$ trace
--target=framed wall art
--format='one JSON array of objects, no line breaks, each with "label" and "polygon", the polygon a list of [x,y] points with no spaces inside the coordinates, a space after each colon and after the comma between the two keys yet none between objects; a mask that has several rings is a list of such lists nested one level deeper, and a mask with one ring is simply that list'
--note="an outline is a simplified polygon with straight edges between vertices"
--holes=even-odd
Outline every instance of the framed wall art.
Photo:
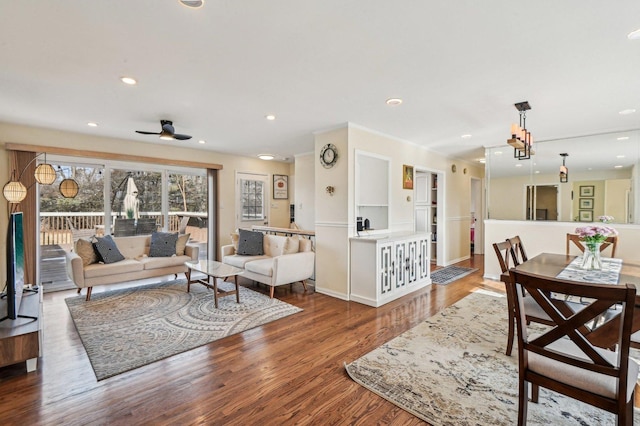
[{"label": "framed wall art", "polygon": [[579,221],[584,222],[592,222],[593,220],[593,210],[579,210]]},{"label": "framed wall art", "polygon": [[414,175],[414,171],[413,166],[405,165],[403,165],[403,189],[413,189]]},{"label": "framed wall art", "polygon": [[273,199],[288,199],[288,175],[281,175],[273,174]]},{"label": "framed wall art", "polygon": [[580,186],[580,197],[593,197],[594,195],[594,186],[590,185],[592,186]]},{"label": "framed wall art", "polygon": [[582,209],[587,209],[592,210],[594,207],[594,202],[593,198],[580,198],[579,201],[579,209],[584,210]]}]

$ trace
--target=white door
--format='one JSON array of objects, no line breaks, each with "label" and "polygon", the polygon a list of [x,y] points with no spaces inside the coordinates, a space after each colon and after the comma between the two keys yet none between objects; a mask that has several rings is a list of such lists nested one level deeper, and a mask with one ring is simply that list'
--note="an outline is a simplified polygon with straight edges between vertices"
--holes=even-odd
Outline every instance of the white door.
[{"label": "white door", "polygon": [[269,226],[268,218],[269,194],[268,175],[237,172],[236,175],[236,228],[250,229],[254,225]]}]

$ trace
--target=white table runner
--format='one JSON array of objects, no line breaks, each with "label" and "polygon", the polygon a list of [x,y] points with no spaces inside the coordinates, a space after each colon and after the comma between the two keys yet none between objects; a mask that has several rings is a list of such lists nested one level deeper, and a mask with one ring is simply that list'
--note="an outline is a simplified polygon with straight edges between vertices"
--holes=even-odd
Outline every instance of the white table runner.
[{"label": "white table runner", "polygon": [[580,282],[603,284],[618,284],[622,263],[622,259],[612,258],[602,258],[603,270],[583,270],[580,266],[582,262],[582,256],[579,256],[572,261],[567,267],[556,276],[556,278]]}]

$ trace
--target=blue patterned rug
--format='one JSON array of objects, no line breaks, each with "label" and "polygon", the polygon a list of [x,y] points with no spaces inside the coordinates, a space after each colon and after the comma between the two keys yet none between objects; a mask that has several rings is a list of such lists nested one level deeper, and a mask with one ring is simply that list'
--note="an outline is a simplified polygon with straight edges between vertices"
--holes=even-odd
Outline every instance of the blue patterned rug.
[{"label": "blue patterned rug", "polygon": [[448,284],[457,280],[477,270],[477,268],[470,268],[454,266],[449,266],[436,270],[431,273],[431,278],[433,283],[443,285]]},{"label": "blue patterned rug", "polygon": [[[236,296],[219,297],[219,308],[215,308],[212,291],[200,285],[192,285],[190,293],[186,293],[186,280],[177,280],[168,282],[92,294],[91,301],[85,301],[84,295],[65,299],[71,315],[98,380],[102,380],[209,343],[227,336],[235,334],[302,311],[300,308],[240,286],[240,303],[236,303]],[[229,290],[234,288],[234,283],[221,283],[218,287]]]}]

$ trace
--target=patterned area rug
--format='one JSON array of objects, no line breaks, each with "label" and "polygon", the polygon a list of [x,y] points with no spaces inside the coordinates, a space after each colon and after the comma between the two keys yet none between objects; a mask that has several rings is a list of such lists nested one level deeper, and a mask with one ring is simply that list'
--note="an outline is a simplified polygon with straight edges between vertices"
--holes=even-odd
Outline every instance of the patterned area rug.
[{"label": "patterned area rug", "polygon": [[[356,382],[432,425],[513,425],[517,423],[517,404],[518,361],[516,348],[512,357],[505,355],[507,320],[506,298],[474,293],[359,359],[345,366],[348,373]],[[541,388],[539,403],[528,403],[528,425],[615,425],[615,415]],[[640,415],[635,410],[635,423],[640,425]]]},{"label": "patterned area rug", "polygon": [[477,270],[477,268],[470,268],[454,266],[448,266],[443,268],[436,270],[431,273],[431,278],[433,283],[442,285],[451,283]]},{"label": "patterned area rug", "polygon": [[[169,282],[93,294],[90,301],[85,301],[85,295],[65,299],[98,381],[197,347],[230,335],[244,331],[301,311],[302,309],[240,286],[240,304],[236,303],[236,295],[219,298],[219,308],[215,309],[212,291],[201,285],[191,285],[191,293],[186,293],[186,280],[178,280]],[[233,283],[223,283],[219,287],[233,289]]]}]

